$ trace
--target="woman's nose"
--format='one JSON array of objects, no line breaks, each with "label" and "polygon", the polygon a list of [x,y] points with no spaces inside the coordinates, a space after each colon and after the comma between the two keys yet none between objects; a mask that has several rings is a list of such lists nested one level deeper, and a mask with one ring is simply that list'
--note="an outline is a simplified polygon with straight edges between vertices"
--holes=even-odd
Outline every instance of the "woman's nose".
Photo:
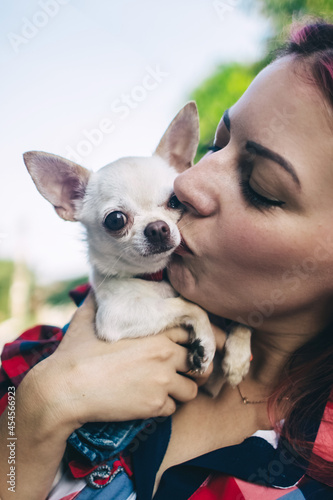
[{"label": "woman's nose", "polygon": [[191,167],[178,176],[177,177],[174,183],[174,190],[175,194],[181,203],[183,203],[193,215],[206,217],[212,215],[217,209],[218,205],[218,201],[216,197],[216,189],[214,189],[213,179],[209,176],[209,172],[204,169],[205,160],[203,159],[197,164]]}]

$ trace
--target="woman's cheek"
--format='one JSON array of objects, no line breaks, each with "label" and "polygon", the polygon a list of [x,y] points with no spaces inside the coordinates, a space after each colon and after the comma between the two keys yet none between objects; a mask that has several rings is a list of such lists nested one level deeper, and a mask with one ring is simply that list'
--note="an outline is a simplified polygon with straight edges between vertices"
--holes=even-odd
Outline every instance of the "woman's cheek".
[{"label": "woman's cheek", "polygon": [[291,265],[298,259],[298,255],[297,247],[294,236],[290,236],[288,229],[284,231],[275,227],[273,218],[267,218],[264,214],[260,214],[264,220],[260,222],[257,216],[253,222],[253,219],[245,216],[234,219],[231,224],[225,225],[224,229],[219,238],[219,243],[215,248],[220,250],[216,254],[216,259],[220,258],[221,265],[228,265],[242,269],[245,273],[262,272],[266,269],[269,273],[282,272],[285,267]]}]

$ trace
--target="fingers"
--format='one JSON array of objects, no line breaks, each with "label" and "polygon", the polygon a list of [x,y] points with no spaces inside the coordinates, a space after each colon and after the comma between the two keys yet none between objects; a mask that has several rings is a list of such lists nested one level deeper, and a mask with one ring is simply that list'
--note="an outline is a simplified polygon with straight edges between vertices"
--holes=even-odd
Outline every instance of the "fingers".
[{"label": "fingers", "polygon": [[185,347],[181,345],[173,343],[173,345],[170,345],[170,349],[169,353],[168,358],[173,360],[171,362],[176,372],[186,373],[191,367],[188,361],[188,349]]},{"label": "fingers", "polygon": [[[192,367],[188,360],[188,351],[186,347],[186,344],[190,343],[191,339],[189,332],[185,329],[180,327],[176,327],[165,331],[164,334],[173,342],[184,345],[177,350],[177,356],[176,369],[188,378],[194,380],[198,387],[205,384],[212,373],[213,369],[213,362],[210,365],[204,374],[194,373],[188,373]],[[226,338],[226,333],[221,329],[212,324],[212,326],[217,344],[217,349],[222,350],[224,346]]]},{"label": "fingers", "polygon": [[[193,399],[196,395],[198,385],[203,385],[211,374],[213,367],[212,363],[204,374],[194,374],[188,377],[187,373],[192,367],[190,363],[189,364],[188,350],[186,346],[175,343],[175,340],[179,340],[183,343],[189,340],[189,333],[181,328],[176,328],[168,331],[168,334],[164,334],[170,342],[163,345],[163,349],[162,360],[169,363],[176,372],[174,380],[177,380],[176,384],[173,383],[173,388],[169,394],[179,401],[184,402]],[[188,389],[191,392],[188,394]]]},{"label": "fingers", "polygon": [[177,406],[176,402],[172,397],[168,397],[164,405],[160,410],[156,416],[169,416],[176,412]]},{"label": "fingers", "polygon": [[195,381],[190,378],[184,376],[179,374],[178,373],[174,379],[174,383],[172,387],[171,387],[169,391],[169,395],[176,400],[180,402],[186,402],[190,401],[196,397],[198,390],[198,386]]},{"label": "fingers", "polygon": [[[191,370],[192,367],[188,359],[188,351],[186,347],[181,346],[177,347],[177,354],[176,368],[178,373],[180,371],[181,379],[190,380],[194,382],[196,386],[201,386],[205,384],[213,371],[213,361],[209,366],[207,370],[202,374],[196,373],[192,373]],[[179,399],[179,401],[183,401],[183,399]],[[192,397],[188,398],[192,400]]]},{"label": "fingers", "polygon": [[189,331],[188,330],[182,327],[175,327],[169,329],[162,333],[165,335],[171,340],[176,343],[181,344],[188,344],[191,340]]},{"label": "fingers", "polygon": [[202,374],[198,374],[194,373],[188,374],[185,373],[186,376],[194,380],[195,382],[198,386],[199,387],[205,384],[212,373],[213,371],[213,361],[209,366],[207,370]]},{"label": "fingers", "polygon": [[183,403],[188,402],[192,400],[196,397],[198,391],[198,387],[196,383],[192,380],[179,374],[177,374],[168,390],[164,403],[157,410],[156,416],[168,416],[172,414],[176,411],[177,407],[177,403]]}]

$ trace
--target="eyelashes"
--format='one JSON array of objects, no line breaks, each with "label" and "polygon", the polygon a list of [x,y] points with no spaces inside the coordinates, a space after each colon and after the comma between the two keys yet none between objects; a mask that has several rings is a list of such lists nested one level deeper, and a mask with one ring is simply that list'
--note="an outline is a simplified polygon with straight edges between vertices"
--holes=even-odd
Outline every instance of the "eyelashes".
[{"label": "eyelashes", "polygon": [[206,152],[214,152],[212,153],[219,151],[224,148],[222,148],[220,147],[215,144],[207,146],[206,147]]},{"label": "eyelashes", "polygon": [[269,209],[275,207],[279,207],[284,206],[285,202],[278,200],[273,200],[265,197],[261,195],[251,188],[249,181],[249,179],[240,179],[240,185],[243,196],[248,203],[253,206],[260,209]]},{"label": "eyelashes", "polygon": [[[240,177],[239,183],[242,195],[245,200],[249,205],[254,207],[260,210],[265,210],[271,209],[275,207],[282,207],[286,203],[283,201],[270,199],[260,194],[253,189],[250,184],[250,176],[244,177],[244,173],[252,166],[250,161],[242,162],[238,165],[238,169]],[[220,151],[224,148],[214,144],[207,147],[205,151],[213,153]]]}]

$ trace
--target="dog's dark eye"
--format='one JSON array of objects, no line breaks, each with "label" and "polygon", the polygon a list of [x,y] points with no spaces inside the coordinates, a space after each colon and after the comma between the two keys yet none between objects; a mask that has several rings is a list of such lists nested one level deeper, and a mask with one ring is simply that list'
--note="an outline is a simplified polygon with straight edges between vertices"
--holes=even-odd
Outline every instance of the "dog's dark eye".
[{"label": "dog's dark eye", "polygon": [[170,199],[168,203],[168,207],[174,209],[176,209],[180,207],[181,203],[176,196],[176,195],[173,194]]},{"label": "dog's dark eye", "polygon": [[127,222],[127,218],[125,214],[119,211],[115,211],[108,214],[103,223],[106,228],[111,231],[116,231],[120,230],[125,226]]}]

